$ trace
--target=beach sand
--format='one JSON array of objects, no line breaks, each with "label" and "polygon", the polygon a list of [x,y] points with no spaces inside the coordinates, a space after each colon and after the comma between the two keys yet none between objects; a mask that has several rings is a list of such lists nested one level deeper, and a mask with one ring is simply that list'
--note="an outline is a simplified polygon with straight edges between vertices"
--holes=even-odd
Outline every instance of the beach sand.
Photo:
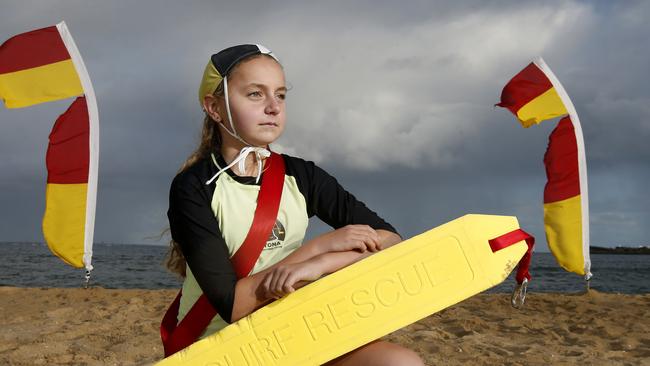
[{"label": "beach sand", "polygon": [[[592,292],[580,295],[529,293],[525,309],[519,310],[511,308],[508,294],[481,294],[391,334],[383,338],[411,348],[418,352],[428,365],[504,365],[650,365],[650,294],[630,295]],[[0,287],[0,365],[128,365],[151,364],[163,356],[158,332],[159,322],[167,306],[176,294],[176,290],[141,290],[30,288]]]}]

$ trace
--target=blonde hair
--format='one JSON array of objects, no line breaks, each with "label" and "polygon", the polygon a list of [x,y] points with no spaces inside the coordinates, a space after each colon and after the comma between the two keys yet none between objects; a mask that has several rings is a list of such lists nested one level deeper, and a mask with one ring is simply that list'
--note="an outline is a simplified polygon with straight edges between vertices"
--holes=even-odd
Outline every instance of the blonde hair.
[{"label": "blonde hair", "polygon": [[[222,140],[217,122],[212,119],[206,111],[203,123],[199,146],[189,156],[181,166],[178,173],[181,173],[202,159],[206,157],[211,153],[216,151],[220,151]],[[165,263],[167,269],[183,278],[186,276],[186,261],[178,243],[172,239],[170,239],[168,251],[166,256]],[[216,98],[223,98],[224,94],[223,83],[220,83],[213,94]],[[163,234],[170,230],[168,227]]]}]

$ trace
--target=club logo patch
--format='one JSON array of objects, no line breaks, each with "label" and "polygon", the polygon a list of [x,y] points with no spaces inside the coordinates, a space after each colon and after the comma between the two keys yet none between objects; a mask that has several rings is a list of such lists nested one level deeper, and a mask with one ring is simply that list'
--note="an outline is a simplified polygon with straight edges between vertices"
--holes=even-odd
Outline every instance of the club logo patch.
[{"label": "club logo patch", "polygon": [[264,248],[266,250],[270,250],[280,248],[282,248],[284,243],[286,232],[284,227],[280,221],[276,220],[275,224]]}]

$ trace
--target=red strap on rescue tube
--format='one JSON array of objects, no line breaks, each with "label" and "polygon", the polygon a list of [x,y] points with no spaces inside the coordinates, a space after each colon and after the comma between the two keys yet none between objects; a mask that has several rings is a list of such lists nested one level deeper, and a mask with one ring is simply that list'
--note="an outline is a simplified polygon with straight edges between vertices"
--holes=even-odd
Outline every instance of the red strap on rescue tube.
[{"label": "red strap on rescue tube", "polygon": [[533,236],[520,229],[517,229],[493,239],[489,240],[489,244],[493,252],[495,252],[511,245],[525,240],[528,248],[525,254],[519,262],[516,277],[517,283],[521,284],[526,278],[529,282],[531,278],[529,271],[530,263],[535,240]]},{"label": "red strap on rescue tube", "polygon": [[[246,277],[253,268],[265,245],[277,218],[284,182],[285,168],[284,161],[281,155],[272,152],[268,162],[268,168],[263,176],[253,221],[246,238],[231,260],[238,278]],[[163,318],[160,328],[161,339],[163,343],[165,358],[185,348],[195,342],[200,336],[217,312],[203,293],[180,323],[176,324],[182,291],[180,291],[168,309]]]}]

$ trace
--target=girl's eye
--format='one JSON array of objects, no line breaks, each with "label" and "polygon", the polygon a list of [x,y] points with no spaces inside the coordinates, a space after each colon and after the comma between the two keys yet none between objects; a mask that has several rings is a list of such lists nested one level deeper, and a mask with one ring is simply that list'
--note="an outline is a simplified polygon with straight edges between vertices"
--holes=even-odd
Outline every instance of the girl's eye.
[{"label": "girl's eye", "polygon": [[247,95],[250,97],[260,97],[262,95],[260,91],[253,91],[255,92],[251,92]]},{"label": "girl's eye", "polygon": [[286,98],[286,94],[282,93],[278,94],[277,93],[276,97],[281,100],[285,100]]}]

